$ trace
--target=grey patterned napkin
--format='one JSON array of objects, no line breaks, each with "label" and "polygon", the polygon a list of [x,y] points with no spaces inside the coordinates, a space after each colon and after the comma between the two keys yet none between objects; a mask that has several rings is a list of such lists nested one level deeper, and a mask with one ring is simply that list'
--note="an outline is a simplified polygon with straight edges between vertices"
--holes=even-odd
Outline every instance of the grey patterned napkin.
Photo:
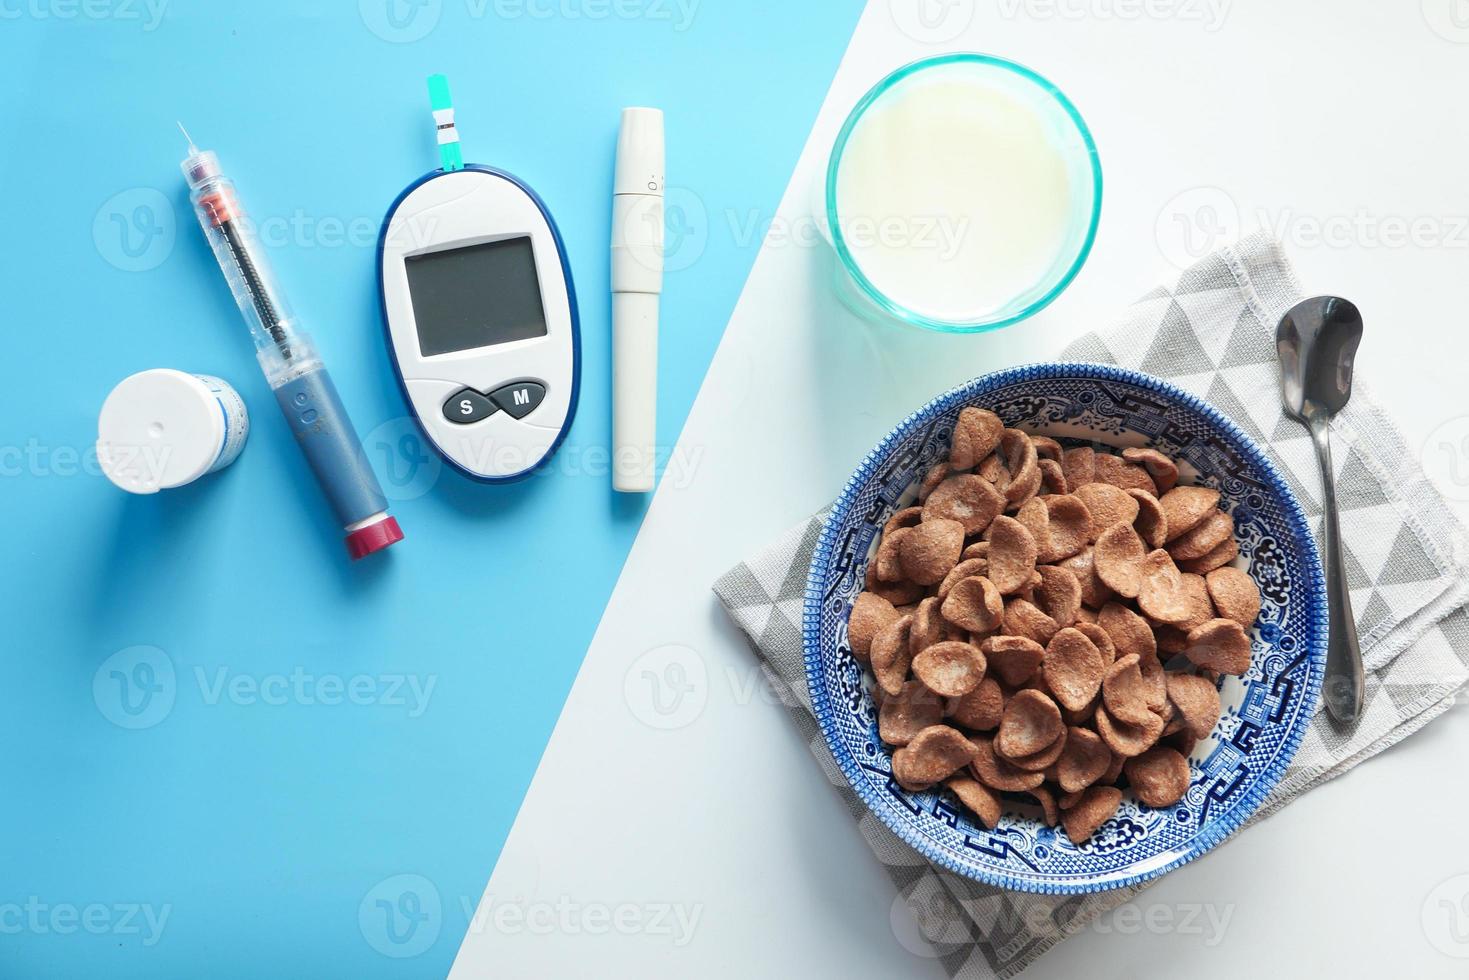
[{"label": "grey patterned napkin", "polygon": [[[1348,409],[1332,423],[1337,476],[1352,597],[1368,672],[1364,716],[1353,733],[1340,733],[1320,711],[1285,776],[1250,824],[1415,731],[1453,704],[1454,693],[1469,679],[1469,538],[1428,480],[1399,432],[1359,382]],[[811,713],[804,673],[800,625],[808,568],[825,515],[817,515],[722,577],[713,588],[731,617],[751,638],[772,686],[781,693],[814,755],[913,910],[920,928],[951,976],[968,980],[1015,977],[1051,946],[1135,895],[1144,885],[1086,896],[1044,896],[1005,891],[953,875],[933,866],[868,813],[835,765]],[[1171,289],[1159,288],[1136,303],[1117,326],[1081,337],[1062,352],[1062,359],[1115,364],[1161,376],[1215,404],[1269,450],[1320,532],[1320,479],[1307,431],[1281,413],[1273,333],[1280,316],[1303,295],[1277,243],[1261,235],[1216,252],[1185,272]]]}]

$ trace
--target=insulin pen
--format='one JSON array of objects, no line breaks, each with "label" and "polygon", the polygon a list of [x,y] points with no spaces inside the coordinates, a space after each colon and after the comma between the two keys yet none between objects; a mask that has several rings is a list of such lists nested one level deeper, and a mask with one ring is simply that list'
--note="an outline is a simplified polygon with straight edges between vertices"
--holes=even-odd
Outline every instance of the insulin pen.
[{"label": "insulin pen", "polygon": [[222,174],[215,152],[201,151],[189,139],[189,155],[181,164],[198,218],[253,337],[258,360],[280,408],[346,535],[346,546],[354,561],[404,539],[396,519],[387,514],[387,501],[362,452],[359,441],[331,379],[308,335],[297,327],[270,271],[256,236],[237,199],[233,182]]}]

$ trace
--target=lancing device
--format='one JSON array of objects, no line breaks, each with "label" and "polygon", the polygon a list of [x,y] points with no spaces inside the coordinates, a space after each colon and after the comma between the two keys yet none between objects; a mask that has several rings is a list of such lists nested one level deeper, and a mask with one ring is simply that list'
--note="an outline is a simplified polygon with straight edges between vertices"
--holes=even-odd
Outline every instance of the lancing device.
[{"label": "lancing device", "polygon": [[655,482],[658,328],[664,253],[664,128],[662,111],[651,108],[623,109],[615,165],[611,257],[613,360],[613,486],[616,491],[634,493],[651,492]]},{"label": "lancing device", "polygon": [[258,361],[284,416],[346,534],[346,546],[354,561],[404,539],[397,521],[387,513],[387,501],[362,452],[359,441],[331,379],[306,332],[299,330],[269,269],[257,239],[236,196],[233,182],[223,175],[213,151],[199,151],[190,138],[188,157],[181,163],[197,216],[253,337]]}]

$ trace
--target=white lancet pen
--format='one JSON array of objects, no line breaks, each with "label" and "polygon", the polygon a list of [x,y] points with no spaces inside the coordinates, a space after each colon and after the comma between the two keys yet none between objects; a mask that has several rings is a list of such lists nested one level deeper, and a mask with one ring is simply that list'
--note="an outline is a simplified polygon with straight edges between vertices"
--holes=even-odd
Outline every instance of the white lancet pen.
[{"label": "white lancet pen", "polygon": [[623,109],[615,165],[611,257],[613,360],[613,488],[619,492],[642,493],[651,491],[655,483],[658,326],[664,252],[664,131],[662,111],[650,108]]}]

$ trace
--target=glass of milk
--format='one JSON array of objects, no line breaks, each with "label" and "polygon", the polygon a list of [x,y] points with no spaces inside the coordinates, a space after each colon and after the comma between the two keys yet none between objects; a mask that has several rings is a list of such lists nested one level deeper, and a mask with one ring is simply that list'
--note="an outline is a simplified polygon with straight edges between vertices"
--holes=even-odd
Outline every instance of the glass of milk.
[{"label": "glass of milk", "polygon": [[1067,98],[1050,82],[1019,64],[982,54],[960,53],[920,60],[885,77],[853,109],[836,140],[826,172],[824,229],[841,259],[843,298],[856,310],[940,331],[973,332],[997,328],[1026,318],[1051,302],[1079,271],[1093,243],[1100,213],[1102,179],[1096,149],[1085,123]]}]

